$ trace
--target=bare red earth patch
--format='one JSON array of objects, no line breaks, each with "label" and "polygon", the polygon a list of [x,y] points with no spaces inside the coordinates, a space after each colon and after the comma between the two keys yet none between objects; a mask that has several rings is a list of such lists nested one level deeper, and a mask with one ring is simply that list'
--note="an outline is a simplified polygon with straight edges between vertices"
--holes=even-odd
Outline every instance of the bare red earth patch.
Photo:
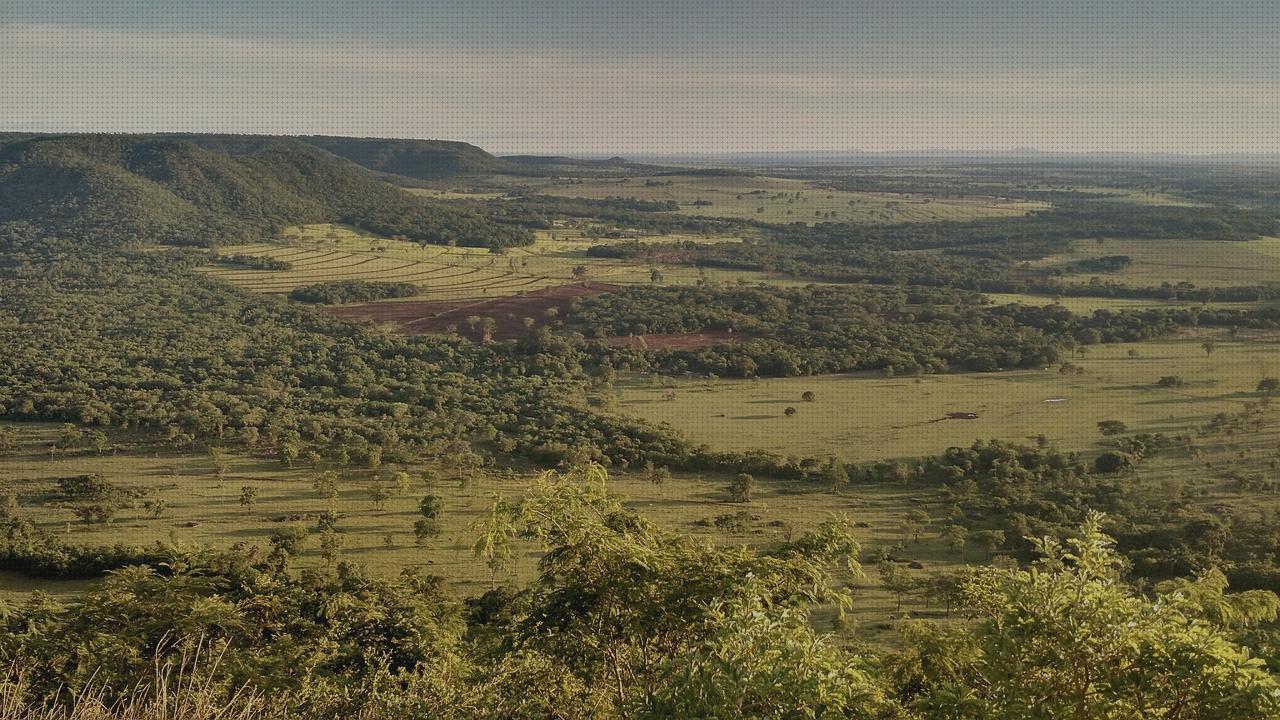
[{"label": "bare red earth patch", "polygon": [[593,296],[618,290],[620,286],[606,283],[586,282],[540,289],[521,295],[462,301],[392,301],[367,303],[326,308],[332,315],[348,320],[396,324],[401,332],[410,334],[446,333],[451,327],[460,335],[477,341],[482,339],[483,328],[478,324],[473,328],[467,319],[472,316],[492,318],[494,325],[491,336],[495,341],[523,337],[528,331],[525,318],[532,318],[534,328],[546,324],[549,319],[546,311],[552,308],[562,316],[575,298]]}]

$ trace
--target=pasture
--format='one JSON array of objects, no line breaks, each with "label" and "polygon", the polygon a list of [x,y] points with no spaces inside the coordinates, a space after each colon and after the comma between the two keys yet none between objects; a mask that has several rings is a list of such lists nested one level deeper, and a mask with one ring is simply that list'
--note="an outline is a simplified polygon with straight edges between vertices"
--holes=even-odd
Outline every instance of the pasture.
[{"label": "pasture", "polygon": [[[406,282],[418,285],[422,290],[413,300],[452,301],[483,300],[511,296],[579,281],[573,272],[578,265],[586,269],[587,279],[621,285],[653,283],[652,269],[659,270],[663,284],[693,284],[704,279],[716,282],[767,282],[786,285],[804,285],[810,282],[772,277],[760,272],[645,264],[586,256],[586,248],[609,241],[587,237],[580,228],[565,226],[539,233],[535,244],[496,254],[483,249],[420,245],[386,238],[343,226],[320,224],[287,229],[278,243],[261,243],[234,247],[234,252],[288,261],[293,268],[281,272],[212,265],[200,269],[208,275],[255,292],[281,294],[309,284],[347,279]],[[636,235],[635,239],[650,243],[694,242],[737,242],[739,237],[680,234]]]},{"label": "pasture", "polygon": [[[387,487],[394,473],[402,468],[412,476],[410,490],[392,495],[380,508],[369,498],[374,472],[368,469],[341,471],[340,496],[332,505],[311,487],[321,470],[302,465],[288,469],[277,462],[241,455],[227,455],[225,473],[219,478],[207,453],[153,446],[128,432],[110,433],[117,450],[103,453],[75,450],[50,454],[45,447],[56,438],[56,425],[23,423],[17,426],[23,437],[24,454],[0,458],[0,493],[16,493],[23,516],[67,542],[93,545],[164,542],[186,547],[227,547],[237,542],[267,548],[270,533],[293,524],[314,529],[318,514],[333,508],[340,516],[341,559],[359,563],[381,576],[390,577],[409,567],[444,577],[461,595],[481,594],[495,583],[530,580],[539,556],[528,547],[516,552],[511,569],[494,574],[470,551],[478,532],[472,527],[491,504],[491,493],[515,497],[532,480],[530,475],[504,476],[420,465],[383,467],[376,474]],[[728,502],[725,477],[679,473],[661,485],[636,474],[613,472],[612,489],[628,498],[628,505],[669,528],[724,543],[769,544],[823,522],[832,512],[845,513],[862,524],[857,530],[864,547],[905,542],[904,515],[936,494],[930,489],[890,486],[859,487],[836,496],[816,484],[760,480],[750,504]],[[110,482],[165,501],[165,513],[155,518],[141,507],[122,509],[109,525],[85,526],[56,495],[55,478],[97,472]],[[35,589],[61,596],[83,590],[87,581],[49,581],[0,573],[0,597],[23,597]],[[419,546],[412,531],[419,499],[429,493],[443,500],[442,533]],[[860,600],[853,617],[881,623],[894,604],[873,578],[857,583]],[[927,559],[931,565],[980,559],[978,549],[953,553],[929,536],[912,545],[912,556]],[[303,567],[324,564],[314,535],[296,562]],[[713,525],[717,516],[746,511],[745,526],[724,530]],[[239,502],[244,487],[253,487],[257,494],[252,507]],[[424,479],[425,470],[433,470],[430,482]]]},{"label": "pasture", "polygon": [[[677,428],[695,440],[726,450],[764,449],[803,456],[833,454],[850,461],[919,457],[988,438],[1025,442],[1030,435],[1044,433],[1052,443],[1066,449],[1088,451],[1099,447],[1098,420],[1122,420],[1135,432],[1179,432],[1204,425],[1215,413],[1237,411],[1244,402],[1258,398],[1254,390],[1260,378],[1280,376],[1280,336],[1232,340],[1215,336],[1216,350],[1208,356],[1201,347],[1208,334],[1177,339],[1091,347],[1070,362],[1084,369],[1084,375],[1064,374],[1057,369],[886,378],[869,374],[749,380],[693,380],[650,382],[634,378],[618,385],[618,408],[623,412]],[[1153,383],[1165,375],[1179,375],[1188,383],[1182,388],[1156,388]],[[943,419],[948,413],[977,413],[977,419]],[[800,395],[812,390],[816,401],[803,402]],[[783,415],[787,406],[797,409],[793,417]]]},{"label": "pasture", "polygon": [[[474,524],[488,508],[493,494],[516,497],[533,477],[528,471],[502,474],[433,464],[384,465],[376,470],[295,465],[243,454],[225,454],[221,476],[207,449],[159,445],[140,431],[107,429],[112,448],[99,453],[86,448],[49,452],[59,430],[54,424],[20,423],[20,454],[0,458],[0,494],[15,493],[21,515],[67,542],[89,544],[168,542],[182,546],[227,547],[237,542],[266,548],[272,532],[291,525],[314,529],[317,516],[330,508],[340,515],[341,557],[388,578],[409,567],[443,577],[462,595],[480,594],[496,583],[528,580],[536,570],[538,553],[528,546],[518,551],[510,568],[494,574],[470,552],[477,533]],[[1132,431],[1193,432],[1218,412],[1234,412],[1258,396],[1253,390],[1258,378],[1280,372],[1280,336],[1218,337],[1211,356],[1201,348],[1205,335],[1130,345],[1098,346],[1074,361],[1086,374],[1065,376],[1056,370],[898,378],[835,376],[744,381],[674,381],[675,400],[662,401],[663,387],[632,376],[618,385],[620,411],[671,423],[693,438],[723,449],[766,448],[799,455],[835,453],[855,461],[918,456],[988,438],[1022,441],[1042,431],[1054,445],[1090,453],[1104,448],[1095,424],[1102,419],[1122,420]],[[948,507],[936,488],[915,483],[856,483],[836,494],[817,482],[758,480],[751,504],[728,502],[728,475],[677,472],[663,484],[614,469],[611,488],[628,498],[628,505],[665,526],[719,543],[768,545],[841,512],[855,521],[865,551],[889,545],[897,558],[921,562],[913,577],[986,559],[984,550],[971,545],[953,552],[940,538]],[[1261,431],[1201,439],[1204,456],[1193,459],[1180,451],[1156,456],[1126,482],[1199,487],[1204,502],[1248,507],[1252,501],[1207,466],[1260,471],[1280,441],[1273,423]],[[166,502],[164,512],[155,517],[139,503],[122,509],[108,525],[82,524],[56,492],[56,478],[98,472],[111,483]],[[899,614],[896,601],[870,567],[865,578],[850,580],[856,599],[850,619],[855,637],[872,642],[894,642],[890,618]],[[22,597],[37,589],[59,595],[81,590],[86,582],[33,580],[0,573],[0,595]],[[412,530],[420,497],[435,494],[443,503],[440,535],[418,544]],[[339,474],[339,498],[327,501],[312,486],[325,469]],[[324,564],[314,533],[297,561],[304,567]],[[916,541],[906,521],[912,510],[924,510],[932,520]],[[940,617],[918,594],[907,599],[901,611]],[[1155,379],[1177,373],[1188,383],[1182,388],[1154,388]],[[401,469],[409,474],[409,487],[397,491],[393,478]],[[949,412],[976,412],[974,420],[940,420]],[[395,491],[380,504],[369,491],[376,486]],[[741,514],[731,527],[716,527],[716,518]],[[822,610],[815,620],[829,629],[834,615]],[[240,502],[246,486],[257,493],[251,506]],[[817,395],[813,403],[800,400],[806,389]],[[799,409],[793,418],[782,414],[788,405]]]},{"label": "pasture", "polygon": [[1090,257],[1125,255],[1133,259],[1133,264],[1117,273],[1079,273],[1065,275],[1063,280],[1086,281],[1095,276],[1137,286],[1145,286],[1186,281],[1200,287],[1273,284],[1280,275],[1280,238],[1271,237],[1245,242],[1233,241],[1107,239],[1102,242],[1078,241],[1073,244],[1073,254],[1047,258],[1039,264],[1054,265]]},{"label": "pasture", "polygon": [[1087,314],[1099,310],[1139,310],[1155,308],[1180,308],[1198,306],[1245,309],[1259,306],[1254,302],[1220,302],[1196,303],[1145,298],[1076,297],[1066,296],[1058,298],[1021,293],[989,293],[983,293],[996,305],[1015,303],[1037,307],[1053,304],[1059,305],[1074,313]]},{"label": "pasture", "polygon": [[627,197],[641,200],[674,201],[680,205],[678,212],[697,216],[742,218],[774,223],[854,222],[871,224],[951,220],[956,221],[995,217],[1017,217],[1029,211],[1047,208],[1045,203],[980,196],[934,197],[922,194],[857,192],[824,189],[810,181],[760,176],[709,176],[690,175],[591,180],[544,185],[537,192],[549,195],[589,198]]}]

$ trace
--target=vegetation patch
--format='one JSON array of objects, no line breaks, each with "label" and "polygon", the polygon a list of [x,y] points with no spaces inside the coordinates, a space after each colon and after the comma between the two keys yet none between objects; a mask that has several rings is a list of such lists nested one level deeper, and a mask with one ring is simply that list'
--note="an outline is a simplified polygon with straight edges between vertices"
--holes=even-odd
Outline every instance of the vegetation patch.
[{"label": "vegetation patch", "polygon": [[288,294],[291,299],[303,302],[330,305],[363,302],[392,298],[410,297],[418,294],[419,290],[413,283],[354,280],[343,280],[314,284],[295,289]]}]

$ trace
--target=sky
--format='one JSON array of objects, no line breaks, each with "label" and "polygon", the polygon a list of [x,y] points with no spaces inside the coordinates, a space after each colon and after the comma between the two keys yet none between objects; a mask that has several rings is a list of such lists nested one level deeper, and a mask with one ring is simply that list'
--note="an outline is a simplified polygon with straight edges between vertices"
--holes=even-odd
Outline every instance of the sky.
[{"label": "sky", "polygon": [[1280,3],[1273,0],[900,0],[891,3],[862,0],[594,0],[367,0],[358,3],[293,0],[0,0],[0,129],[32,131],[174,131],[344,135],[464,140],[499,153],[658,154],[832,150],[1013,149],[1198,153],[1280,153]]}]

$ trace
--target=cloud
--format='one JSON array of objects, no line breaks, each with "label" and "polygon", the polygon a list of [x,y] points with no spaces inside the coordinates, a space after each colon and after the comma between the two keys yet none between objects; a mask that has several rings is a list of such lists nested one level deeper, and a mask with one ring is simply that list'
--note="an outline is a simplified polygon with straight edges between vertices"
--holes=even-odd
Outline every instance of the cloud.
[{"label": "cloud", "polygon": [[570,50],[479,52],[473,48],[425,43],[420,47],[386,47],[353,40],[249,39],[167,32],[116,31],[43,25],[0,25],[0,61],[6,69],[6,101],[0,109],[0,125],[14,129],[133,131],[171,130],[376,135],[462,139],[505,151],[651,152],[932,147],[1015,147],[1205,151],[1280,151],[1280,96],[1272,79],[1207,77],[1202,73],[1153,75],[1146,70],[1038,66],[1033,69],[955,65],[940,71],[905,65],[897,70],[878,52],[873,59],[775,63],[767,55],[745,56],[736,67],[722,59],[708,64],[686,56],[631,54],[615,58],[579,55]]}]

